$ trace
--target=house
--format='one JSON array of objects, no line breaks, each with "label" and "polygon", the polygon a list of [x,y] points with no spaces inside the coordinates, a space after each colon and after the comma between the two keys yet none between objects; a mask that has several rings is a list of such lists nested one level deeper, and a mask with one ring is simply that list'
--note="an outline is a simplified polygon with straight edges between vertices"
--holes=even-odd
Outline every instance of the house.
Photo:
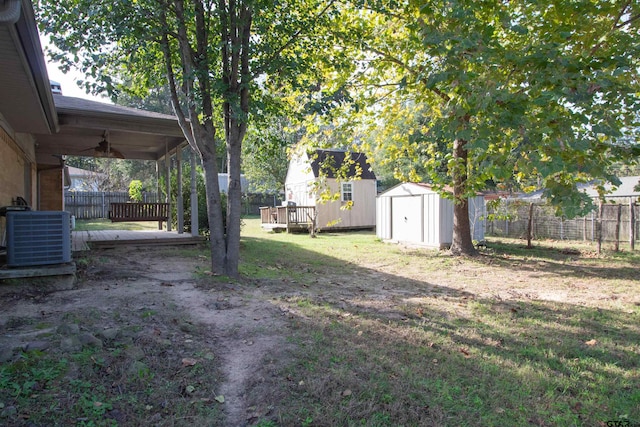
[{"label": "house", "polygon": [[[627,203],[630,198],[634,200],[640,200],[640,176],[628,176],[626,177],[619,177],[621,183],[619,186],[615,186],[610,183],[604,185],[605,192],[604,197],[607,202]],[[593,181],[588,183],[581,183],[577,185],[577,189],[593,199],[600,198],[597,187],[597,182]],[[533,202],[541,201],[544,197],[544,190],[537,190],[537,191],[525,194],[514,196],[509,198]]]},{"label": "house", "polygon": [[[376,178],[365,155],[361,153],[332,150],[316,150],[295,155],[290,162],[285,183],[286,205],[301,208],[313,208],[315,215],[315,224],[317,230],[340,229],[373,229],[375,225]],[[321,199],[324,192],[339,196],[335,200],[325,201]],[[301,220],[307,220],[309,215],[304,215]]]},{"label": "house", "polygon": [[[441,249],[451,247],[453,235],[453,201],[442,197],[427,184],[417,183],[402,183],[382,193],[377,197],[376,206],[376,235],[383,240],[413,244]],[[469,215],[471,226],[472,239],[479,241],[484,240],[484,217],[485,213],[484,200],[482,195],[469,199]]]},{"label": "house", "polygon": [[[31,0],[0,1],[0,215],[0,235],[4,236],[8,217],[17,216],[7,212],[25,205],[33,211],[64,212],[64,187],[70,183],[65,178],[64,155],[121,157],[136,159],[156,160],[159,170],[169,171],[171,163],[168,158],[175,155],[179,165],[181,150],[187,143],[175,117],[151,112],[53,94],[47,72]],[[37,243],[31,242],[30,250],[35,250]],[[178,224],[182,211],[178,208]],[[193,189],[192,200],[197,197]]]},{"label": "house", "polygon": [[99,184],[106,178],[105,174],[70,166],[66,166],[66,171],[68,175],[70,183],[67,190],[74,191],[90,191],[92,192],[99,191]]}]

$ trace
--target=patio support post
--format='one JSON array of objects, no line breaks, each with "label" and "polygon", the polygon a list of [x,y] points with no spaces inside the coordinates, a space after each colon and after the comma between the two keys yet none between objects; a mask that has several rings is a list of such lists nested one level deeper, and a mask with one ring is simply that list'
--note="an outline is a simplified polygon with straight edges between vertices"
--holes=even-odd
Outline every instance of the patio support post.
[{"label": "patio support post", "polygon": [[171,231],[172,220],[171,197],[171,192],[170,181],[171,177],[170,164],[171,164],[170,159],[170,154],[166,145],[165,163],[166,171],[166,202],[169,206],[168,207],[167,231]]},{"label": "patio support post", "polygon": [[192,148],[190,151],[191,178],[190,176],[191,195],[190,199],[191,207],[190,212],[191,218],[191,232],[192,236],[199,236],[199,220],[198,203],[196,167],[196,153]]},{"label": "patio support post", "polygon": [[177,190],[178,192],[176,200],[177,224],[177,228],[178,234],[183,234],[184,230],[184,208],[183,197],[182,174],[182,148],[180,145],[176,150],[177,181]]},{"label": "patio support post", "polygon": [[159,160],[157,160],[156,163],[156,198],[155,202],[160,204],[161,198],[160,199],[161,194],[160,178],[161,176],[161,165]]}]

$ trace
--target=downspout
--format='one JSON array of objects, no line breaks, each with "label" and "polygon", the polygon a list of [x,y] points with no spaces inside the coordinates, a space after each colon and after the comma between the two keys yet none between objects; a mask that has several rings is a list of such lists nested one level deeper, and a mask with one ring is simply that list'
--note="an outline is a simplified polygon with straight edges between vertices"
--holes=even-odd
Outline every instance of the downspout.
[{"label": "downspout", "polygon": [[20,17],[21,4],[21,0],[0,0],[0,24],[15,24]]}]

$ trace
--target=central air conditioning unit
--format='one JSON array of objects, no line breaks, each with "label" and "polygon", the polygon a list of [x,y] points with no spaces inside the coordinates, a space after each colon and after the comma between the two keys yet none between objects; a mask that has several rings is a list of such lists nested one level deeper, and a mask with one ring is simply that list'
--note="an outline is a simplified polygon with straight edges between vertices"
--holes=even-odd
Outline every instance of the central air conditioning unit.
[{"label": "central air conditioning unit", "polygon": [[23,212],[7,212],[6,216],[7,256],[7,266],[12,267],[48,265],[71,262],[71,236],[70,213],[62,211],[25,211]]}]

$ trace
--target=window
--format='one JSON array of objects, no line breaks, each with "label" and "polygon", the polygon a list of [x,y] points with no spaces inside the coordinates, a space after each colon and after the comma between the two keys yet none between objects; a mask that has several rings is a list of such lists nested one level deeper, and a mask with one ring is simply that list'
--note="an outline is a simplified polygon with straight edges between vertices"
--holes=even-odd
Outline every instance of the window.
[{"label": "window", "polygon": [[352,201],[353,199],[352,187],[352,183],[348,182],[349,183],[342,183],[341,188],[341,201],[346,202]]}]

